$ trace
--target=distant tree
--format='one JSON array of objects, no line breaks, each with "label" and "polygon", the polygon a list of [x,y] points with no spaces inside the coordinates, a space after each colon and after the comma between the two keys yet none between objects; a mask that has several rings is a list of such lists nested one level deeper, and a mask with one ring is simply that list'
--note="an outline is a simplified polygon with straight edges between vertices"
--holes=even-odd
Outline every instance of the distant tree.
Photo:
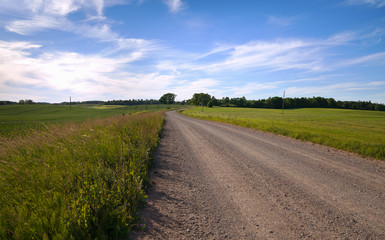
[{"label": "distant tree", "polygon": [[192,102],[193,104],[198,106],[199,105],[206,106],[211,99],[211,96],[209,94],[205,93],[195,93],[192,98]]},{"label": "distant tree", "polygon": [[211,101],[213,106],[219,106],[220,104],[220,102],[213,96],[212,95]]},{"label": "distant tree", "polygon": [[375,104],[375,106],[374,110],[379,111],[385,111],[385,105],[383,104]]},{"label": "distant tree", "polygon": [[223,97],[221,101],[222,105],[223,106],[224,106],[228,107],[229,105],[229,101],[230,101],[229,97]]},{"label": "distant tree", "polygon": [[19,100],[19,104],[23,104],[21,105],[26,104],[34,104],[33,100],[27,99],[23,100]]},{"label": "distant tree", "polygon": [[332,108],[336,108],[337,106],[337,102],[334,100],[336,99],[330,98],[328,100],[327,98],[328,106],[328,107]]},{"label": "distant tree", "polygon": [[160,103],[167,104],[174,104],[175,102],[175,97],[178,96],[172,93],[167,93],[163,95],[159,100]]},{"label": "distant tree", "polygon": [[268,108],[272,108],[279,109],[282,107],[282,98],[280,97],[273,97],[266,100],[266,105]]},{"label": "distant tree", "polygon": [[5,101],[0,101],[0,105],[10,105],[17,104],[17,102],[10,101],[4,100]]}]

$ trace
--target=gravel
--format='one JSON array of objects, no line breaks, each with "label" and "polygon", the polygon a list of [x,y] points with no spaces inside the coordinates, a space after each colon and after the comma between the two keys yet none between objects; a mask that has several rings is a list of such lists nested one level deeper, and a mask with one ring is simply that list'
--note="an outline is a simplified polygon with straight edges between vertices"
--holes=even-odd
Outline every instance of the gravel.
[{"label": "gravel", "polygon": [[129,239],[385,239],[385,162],[360,157],[356,155],[326,147],[268,133],[247,129],[226,124],[188,118],[173,112],[167,112],[165,127],[154,161],[154,167],[151,173],[151,187],[148,192],[149,197],[146,208],[139,210],[147,230],[130,234]]}]

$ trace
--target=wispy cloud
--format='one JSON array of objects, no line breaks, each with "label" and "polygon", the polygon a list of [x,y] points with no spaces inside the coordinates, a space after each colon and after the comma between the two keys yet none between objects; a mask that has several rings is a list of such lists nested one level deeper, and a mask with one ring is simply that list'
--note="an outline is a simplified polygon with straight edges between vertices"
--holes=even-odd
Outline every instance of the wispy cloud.
[{"label": "wispy cloud", "polygon": [[[48,0],[44,1],[40,0],[5,0],[1,3],[5,5],[2,11],[11,11],[14,19],[5,23],[5,28],[9,31],[15,32],[21,35],[28,35],[33,33],[50,29],[65,31],[70,31],[74,32],[74,25],[79,25],[79,22],[73,22],[67,17],[73,13],[82,10],[88,14],[83,20],[88,20],[93,19],[93,21],[99,21],[98,25],[106,19],[103,16],[103,10],[105,5],[104,0]],[[95,27],[89,23],[88,23],[89,28]],[[105,30],[104,26],[101,30]],[[103,23],[102,26],[107,25]]]},{"label": "wispy cloud", "polygon": [[352,54],[340,53],[335,49],[342,47],[355,47],[366,44],[364,42],[378,37],[384,34],[381,30],[374,33],[361,33],[357,31],[345,31],[340,33],[334,34],[324,39],[280,39],[273,41],[252,41],[241,44],[217,44],[213,49],[201,54],[196,54],[192,61],[178,62],[173,67],[178,71],[183,70],[204,71],[214,73],[222,72],[245,71],[252,69],[267,72],[274,72],[288,70],[292,70],[306,72],[328,72],[344,66],[359,64],[364,67],[367,64],[383,64],[385,55],[382,51],[366,56],[357,56],[354,50]]},{"label": "wispy cloud", "polygon": [[358,82],[346,82],[334,84],[326,85],[320,85],[301,87],[290,87],[286,90],[288,95],[296,96],[300,95],[305,96],[330,96],[342,94],[353,94],[358,91],[362,91],[375,90],[380,86],[385,86],[385,81],[379,81],[375,82],[370,82],[366,83]]},{"label": "wispy cloud", "polygon": [[270,15],[267,19],[267,23],[281,27],[286,27],[291,25],[295,23],[299,18],[299,16],[290,16],[292,17],[285,16],[281,16]]},{"label": "wispy cloud", "polygon": [[164,0],[164,2],[168,7],[171,12],[176,13],[180,11],[184,8],[185,8],[185,4],[180,0]]},{"label": "wispy cloud", "polygon": [[18,20],[12,21],[5,26],[5,28],[9,31],[17,33],[21,35],[29,35],[38,31],[40,31],[50,29],[60,29],[63,27],[67,27],[68,25],[67,26],[68,21],[64,17],[58,16],[51,16],[43,15],[41,16],[34,16],[26,20]]},{"label": "wispy cloud", "polygon": [[378,52],[380,53],[376,53],[355,58],[347,60],[341,63],[340,66],[344,66],[359,65],[357,64],[364,65],[385,65],[385,52]]},{"label": "wispy cloud", "polygon": [[215,55],[220,55],[220,57],[215,60],[210,64],[205,63],[191,66],[186,65],[185,67],[192,69],[210,71],[230,71],[254,68],[263,69],[269,71],[277,71],[291,69],[300,69],[312,71],[323,69],[322,65],[318,58],[319,58],[321,54],[314,44],[302,40],[286,39],[273,42],[254,41],[239,45],[228,46],[221,48],[216,48],[207,54],[202,54],[200,58],[210,56],[215,59]]},{"label": "wispy cloud", "polygon": [[345,32],[338,33],[331,36],[325,40],[321,40],[320,43],[320,44],[325,45],[335,45],[337,46],[345,44],[362,38],[356,32],[352,31],[343,31]]},{"label": "wispy cloud", "polygon": [[347,0],[343,2],[345,3],[343,4],[350,5],[368,5],[372,7],[380,8],[385,6],[385,0]]}]

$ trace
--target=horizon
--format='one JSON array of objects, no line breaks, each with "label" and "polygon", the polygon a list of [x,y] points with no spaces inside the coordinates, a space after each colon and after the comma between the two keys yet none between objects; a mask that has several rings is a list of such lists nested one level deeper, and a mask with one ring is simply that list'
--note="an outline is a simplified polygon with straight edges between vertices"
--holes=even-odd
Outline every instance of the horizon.
[{"label": "horizon", "polygon": [[333,98],[337,101],[368,101],[385,105],[385,45],[383,41],[385,34],[385,2],[381,0],[318,0],[310,1],[298,0],[289,2],[280,0],[265,2],[246,0],[239,2],[224,0],[203,1],[199,0],[65,0],[0,0],[0,56],[0,99],[17,102],[21,99],[30,99],[36,102],[59,103],[68,101],[70,97],[84,101],[113,101],[108,99],[159,99],[164,93],[175,92],[177,101],[190,99],[194,93],[207,93],[219,99],[226,97],[234,98],[243,97],[254,100],[281,97],[285,90],[287,98],[314,97]]},{"label": "horizon", "polygon": [[[87,104],[90,102],[100,102],[104,103],[114,101],[159,101],[159,99],[147,99],[141,98],[139,99],[120,99],[98,100],[93,99],[89,100],[82,100],[55,102],[43,102],[35,101],[32,99],[21,99],[17,101],[3,100],[0,99],[0,102],[12,102],[12,104],[20,104],[20,101],[25,101],[32,100],[32,104],[54,104],[52,105],[59,104],[65,104],[74,103]],[[293,99],[298,98],[296,99],[304,98],[309,99],[314,98],[333,99],[337,102],[369,102],[373,104],[385,105],[385,103],[381,103],[369,101],[365,101],[359,100],[355,101],[351,100],[341,100],[333,98],[327,98],[320,96],[315,96],[311,97],[284,97],[285,100],[286,99]],[[246,98],[247,101],[255,101],[268,100],[268,99],[277,97],[282,99],[283,97],[281,96],[271,96],[267,98],[249,99]],[[194,98],[188,98],[190,99],[175,100],[175,103],[180,103],[184,101],[192,100]],[[204,93],[204,94],[208,94],[212,97],[214,97],[218,100],[222,100],[228,96],[226,96],[221,98],[217,98],[208,93]],[[244,96],[240,97],[239,97],[229,98],[230,99],[243,98]],[[22,105],[30,105],[27,103],[22,103]],[[151,103],[147,105],[151,105],[155,103]],[[160,103],[156,103],[154,104],[158,104]]]}]

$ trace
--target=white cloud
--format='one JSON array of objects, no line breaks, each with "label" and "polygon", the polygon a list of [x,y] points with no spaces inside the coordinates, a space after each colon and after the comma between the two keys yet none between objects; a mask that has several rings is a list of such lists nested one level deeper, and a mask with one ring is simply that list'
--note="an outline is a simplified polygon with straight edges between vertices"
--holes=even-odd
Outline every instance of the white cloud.
[{"label": "white cloud", "polygon": [[[95,55],[85,55],[69,52],[61,52],[43,53],[35,58],[30,56],[28,50],[40,48],[40,46],[31,44],[26,42],[0,42],[0,51],[2,56],[8,56],[0,61],[0,78],[3,82],[11,82],[17,85],[37,85],[41,84],[48,87],[56,90],[76,88],[77,85],[87,79],[102,80],[106,78],[106,74],[114,72],[123,64],[130,62],[130,58],[105,58]],[[83,88],[86,90],[90,88]]]},{"label": "white cloud", "polygon": [[164,2],[168,7],[171,12],[176,13],[182,10],[185,6],[185,4],[180,0],[164,0]]},{"label": "white cloud", "polygon": [[[159,73],[155,71],[151,73],[143,73],[128,71],[126,68],[140,58],[134,50],[131,54],[123,55],[119,57],[107,57],[99,55],[88,55],[71,52],[56,51],[54,52],[43,52],[37,55],[31,53],[34,51],[41,51],[42,46],[25,42],[10,42],[0,41],[0,55],[5,57],[0,58],[0,94],[10,100],[16,101],[19,99],[28,97],[37,101],[41,100],[48,101],[62,99],[63,102],[70,94],[76,98],[83,100],[99,99],[104,100],[118,99],[141,98],[145,97],[158,99],[163,93],[168,92],[170,88],[184,93],[186,92],[185,83],[181,84],[174,73]],[[189,94],[198,86],[205,88],[214,85],[213,81],[206,80],[204,81],[186,84],[191,90]],[[58,93],[52,99],[47,100],[44,98],[52,92]],[[36,90],[40,88],[44,88],[44,90]]]}]

